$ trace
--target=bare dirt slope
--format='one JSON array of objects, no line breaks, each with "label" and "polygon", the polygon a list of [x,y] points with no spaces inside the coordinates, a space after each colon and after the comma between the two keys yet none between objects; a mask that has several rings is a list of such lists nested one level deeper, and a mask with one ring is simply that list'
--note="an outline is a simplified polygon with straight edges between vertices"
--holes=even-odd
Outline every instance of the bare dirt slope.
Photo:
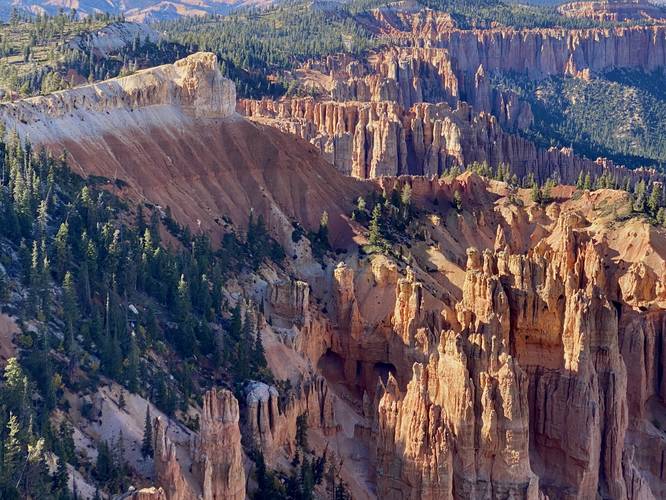
[{"label": "bare dirt slope", "polygon": [[190,121],[186,127],[181,124],[153,127],[144,130],[128,129],[109,130],[102,137],[73,140],[67,139],[49,146],[54,150],[66,148],[74,166],[86,175],[112,176],[122,181],[120,190],[134,199],[158,204],[164,208],[170,207],[177,222],[220,234],[224,226],[223,216],[227,216],[236,225],[245,226],[251,209],[257,214],[263,214],[269,227],[278,230],[286,218],[298,220],[312,228],[316,227],[324,210],[331,214],[331,228],[337,243],[344,244],[349,233],[343,230],[346,225],[337,214],[350,213],[350,204],[365,188],[362,183],[342,176],[318,155],[313,146],[270,127],[254,124],[239,117],[233,118]]}]

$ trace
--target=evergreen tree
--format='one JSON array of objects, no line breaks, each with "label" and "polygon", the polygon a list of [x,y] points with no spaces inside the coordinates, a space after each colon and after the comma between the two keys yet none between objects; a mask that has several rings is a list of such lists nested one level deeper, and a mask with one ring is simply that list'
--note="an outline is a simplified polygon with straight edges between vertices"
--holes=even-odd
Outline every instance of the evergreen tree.
[{"label": "evergreen tree", "polygon": [[661,183],[657,182],[653,182],[651,192],[647,202],[648,212],[655,218],[661,205],[662,190]]},{"label": "evergreen tree", "polygon": [[52,490],[55,494],[60,495],[67,493],[67,486],[69,478],[69,474],[67,470],[67,464],[62,457],[57,457],[57,463],[56,470],[53,476],[52,481]]},{"label": "evergreen tree", "polygon": [[62,222],[54,239],[55,251],[55,271],[58,279],[63,279],[65,272],[70,266],[71,260],[71,251],[69,243],[69,224],[66,222]]},{"label": "evergreen tree", "polygon": [[2,464],[2,477],[4,483],[17,484],[17,480],[19,479],[20,469],[26,461],[26,452],[20,438],[21,430],[18,418],[12,413],[10,413],[6,428],[6,437],[4,443],[4,450]]},{"label": "evergreen tree", "polygon": [[67,271],[64,277],[63,284],[63,315],[65,323],[65,328],[63,344],[65,351],[69,353],[72,351],[72,346],[75,330],[74,326],[77,316],[78,318],[77,295],[74,286],[74,281],[71,273]]},{"label": "evergreen tree", "polygon": [[660,207],[657,212],[656,219],[658,224],[662,226],[666,225],[666,211],[664,207]]},{"label": "evergreen tree", "polygon": [[372,215],[369,226],[369,241],[371,245],[379,247],[383,247],[384,243],[384,239],[382,233],[381,227],[382,223],[381,219],[382,217],[382,212],[380,204],[375,204],[374,209],[373,207]]},{"label": "evergreen tree", "polygon": [[260,330],[255,334],[255,339],[253,353],[253,359],[255,368],[259,370],[267,368],[267,361],[265,355],[265,351],[263,346],[262,335]]},{"label": "evergreen tree", "polygon": [[181,274],[179,282],[178,281],[177,292],[176,313],[180,321],[186,318],[190,311],[191,302],[189,288],[186,280],[184,274]]},{"label": "evergreen tree", "polygon": [[307,413],[303,413],[298,416],[296,420],[296,442],[299,447],[305,451],[309,450],[308,449],[308,430]]},{"label": "evergreen tree", "polygon": [[98,444],[97,449],[98,453],[95,466],[95,475],[97,479],[104,483],[112,479],[114,475],[114,469],[115,467],[111,450],[107,441],[103,441]]},{"label": "evergreen tree", "polygon": [[64,462],[69,463],[76,467],[78,464],[73,436],[74,432],[70,424],[65,420],[63,420],[59,429],[57,439],[55,443],[57,452]]},{"label": "evergreen tree", "polygon": [[402,189],[400,197],[400,202],[402,210],[402,214],[403,220],[408,221],[411,215],[411,205],[412,189],[409,183],[405,182]]},{"label": "evergreen tree", "polygon": [[127,382],[127,388],[133,393],[137,393],[138,389],[139,369],[139,353],[134,332],[131,333],[129,352],[125,364],[125,378]]},{"label": "evergreen tree", "polygon": [[585,181],[583,172],[581,169],[581,173],[580,171],[576,184],[576,188],[580,190],[582,190],[584,187],[584,183]]},{"label": "evergreen tree", "polygon": [[141,453],[144,458],[153,457],[154,450],[153,449],[153,437],[151,417],[150,413],[150,409],[148,405],[146,407],[146,412],[144,426],[143,441],[142,439]]},{"label": "evergreen tree", "polygon": [[244,380],[248,378],[250,374],[250,353],[253,348],[253,323],[248,309],[246,309],[243,323],[241,327],[240,337],[236,345],[237,362],[234,369],[239,380]]},{"label": "evergreen tree", "polygon": [[357,200],[357,208],[358,212],[365,213],[366,211],[366,203],[365,199],[361,196],[359,196]]},{"label": "evergreen tree", "polygon": [[27,378],[18,362],[17,358],[10,358],[5,367],[4,376],[3,401],[8,411],[16,415],[27,418],[28,392],[29,385]]},{"label": "evergreen tree", "polygon": [[537,183],[536,182],[532,184],[531,191],[531,198],[534,203],[541,204],[543,201],[543,194],[541,189]]}]

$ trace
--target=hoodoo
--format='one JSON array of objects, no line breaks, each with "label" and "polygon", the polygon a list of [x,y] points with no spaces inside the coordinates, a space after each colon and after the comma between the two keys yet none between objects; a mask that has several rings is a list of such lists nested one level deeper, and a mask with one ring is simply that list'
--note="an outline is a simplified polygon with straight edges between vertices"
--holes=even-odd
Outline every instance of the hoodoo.
[{"label": "hoodoo", "polygon": [[[35,39],[51,36],[60,58],[52,69],[39,66],[43,52],[26,45],[21,62],[11,36],[1,32],[0,68],[11,68],[9,101],[0,103],[0,339],[0,498],[159,500],[404,500],[586,499],[639,500],[666,498],[666,177],[658,165],[664,161],[666,32],[656,5],[629,16],[630,2],[617,3],[596,16],[597,2],[555,9],[488,1],[451,0],[432,10],[412,0],[367,8],[355,3],[284,3],[260,12],[159,24],[159,31],[96,16],[79,23],[74,14],[26,21],[17,16],[1,27],[16,36],[21,26]],[[67,40],[71,26],[86,28]]]}]

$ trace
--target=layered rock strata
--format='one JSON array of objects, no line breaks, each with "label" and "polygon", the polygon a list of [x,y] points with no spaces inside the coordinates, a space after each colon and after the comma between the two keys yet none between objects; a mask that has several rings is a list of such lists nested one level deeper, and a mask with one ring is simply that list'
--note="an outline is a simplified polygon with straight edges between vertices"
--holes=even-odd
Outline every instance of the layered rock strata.
[{"label": "layered rock strata", "polygon": [[559,13],[565,16],[574,18],[581,17],[603,21],[618,22],[630,20],[666,20],[666,10],[659,6],[651,3],[640,0],[622,1],[615,0],[607,1],[584,1],[567,3],[560,5],[557,9]]},{"label": "layered rock strata", "polygon": [[210,53],[197,53],[174,63],[140,71],[130,76],[113,79],[68,90],[0,105],[0,120],[8,130],[16,130],[20,136],[38,143],[45,143],[103,135],[110,132],[116,127],[148,127],[170,119],[177,119],[181,113],[194,118],[227,118],[234,114],[235,104],[235,87],[232,82],[222,77],[217,66],[217,57]]},{"label": "layered rock strata", "polygon": [[504,132],[495,117],[486,113],[476,113],[466,103],[459,103],[455,109],[446,104],[420,103],[406,109],[394,102],[321,102],[307,98],[277,101],[263,100],[240,100],[238,106],[239,111],[250,118],[266,123],[307,140],[316,146],[325,158],[344,174],[360,178],[403,175],[437,176],[455,166],[463,168],[473,162],[486,162],[494,168],[506,163],[519,179],[532,173],[541,183],[552,177],[566,183],[574,184],[581,172],[588,172],[594,177],[609,172],[611,177],[639,179],[652,173],[620,168],[605,160],[591,161],[575,156],[570,148],[541,150],[531,142],[517,135]]}]

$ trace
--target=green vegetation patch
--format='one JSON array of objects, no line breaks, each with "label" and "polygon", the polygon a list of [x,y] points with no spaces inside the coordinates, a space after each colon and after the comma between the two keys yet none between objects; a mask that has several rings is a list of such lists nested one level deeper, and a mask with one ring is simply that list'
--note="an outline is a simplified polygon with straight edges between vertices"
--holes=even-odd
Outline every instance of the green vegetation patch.
[{"label": "green vegetation patch", "polygon": [[542,145],[571,146],[579,153],[589,158],[606,157],[631,167],[646,166],[661,167],[666,161],[666,77],[663,70],[650,74],[635,70],[615,70],[590,80],[567,77],[554,77],[538,82],[514,75],[493,76],[495,84],[499,89],[515,92],[531,104],[535,119],[533,126],[527,135]]}]

